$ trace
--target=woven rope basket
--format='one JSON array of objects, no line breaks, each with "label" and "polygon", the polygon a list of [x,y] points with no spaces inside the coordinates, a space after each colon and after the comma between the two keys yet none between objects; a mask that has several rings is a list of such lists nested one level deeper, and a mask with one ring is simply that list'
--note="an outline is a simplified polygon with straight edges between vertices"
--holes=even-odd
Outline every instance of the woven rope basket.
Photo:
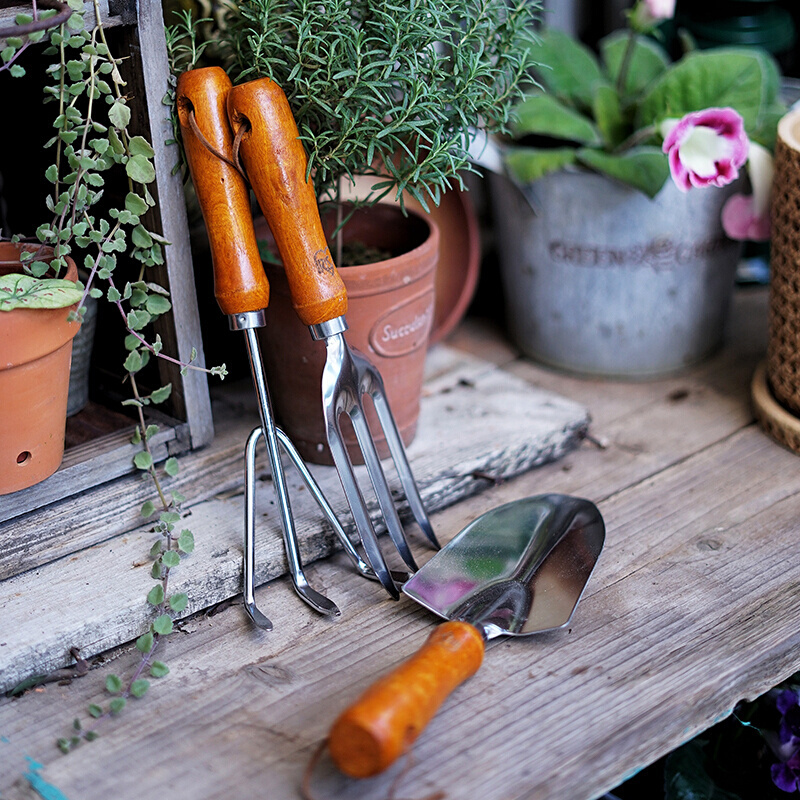
[{"label": "woven rope basket", "polygon": [[800,452],[800,110],[788,113],[779,123],[775,154],[775,174],[772,191],[771,208],[771,268],[769,306],[769,334],[765,367],[757,370],[753,380],[752,396],[757,418],[767,432],[795,452]]},{"label": "woven rope basket", "polygon": [[772,198],[771,275],[769,310],[769,337],[767,355],[767,371],[768,379],[777,400],[794,413],[800,413],[800,112],[792,112],[783,118],[779,126],[775,157],[775,175]]}]

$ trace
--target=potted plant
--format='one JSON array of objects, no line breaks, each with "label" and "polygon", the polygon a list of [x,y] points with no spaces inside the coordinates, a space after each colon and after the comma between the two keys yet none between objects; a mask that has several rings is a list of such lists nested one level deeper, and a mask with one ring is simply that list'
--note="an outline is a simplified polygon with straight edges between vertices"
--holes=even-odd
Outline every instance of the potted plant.
[{"label": "potted plant", "polygon": [[[519,96],[538,3],[531,0],[409,4],[341,0],[310,5],[289,0],[245,0],[230,8],[213,48],[235,83],[268,76],[286,92],[308,157],[308,174],[334,241],[331,248],[351,297],[348,340],[378,363],[402,436],[408,444],[416,426],[425,349],[432,316],[435,245],[426,244],[428,223],[412,214],[387,222],[391,209],[377,205],[385,196],[395,199],[403,212],[407,196],[426,209],[438,203],[451,181],[460,182],[460,172],[471,169],[468,150],[477,130],[505,131],[513,101]],[[267,267],[273,289],[264,351],[276,415],[306,459],[328,461],[318,394],[324,356],[291,312],[278,269]],[[360,240],[386,255],[367,257],[360,266],[347,266],[344,245],[358,227]],[[418,263],[412,280],[404,265],[403,239],[415,243],[411,255]],[[385,281],[374,277],[383,270],[407,297],[391,300]],[[368,283],[382,287],[363,321]],[[368,189],[352,205],[354,182],[366,176]],[[396,242],[383,244],[375,232],[394,230]],[[419,267],[419,247],[428,252],[424,268]],[[400,363],[409,367],[409,373],[395,374]],[[183,52],[196,55],[197,48],[187,45]],[[351,447],[352,456],[360,458],[360,449]],[[178,62],[177,72],[191,65]],[[286,335],[287,346],[275,344]],[[194,29],[185,30],[189,41]]]},{"label": "potted plant", "polygon": [[[779,72],[771,57],[755,48],[690,51],[673,63],[652,35],[658,22],[671,14],[675,3],[639,0],[628,14],[629,26],[600,41],[599,56],[572,38],[555,30],[545,31],[536,57],[548,66],[533,68],[539,83],[517,107],[512,140],[504,145],[505,170],[528,199],[503,178],[491,182],[510,334],[523,352],[548,364],[578,373],[625,377],[642,377],[674,372],[706,356],[720,344],[740,247],[736,240],[768,237],[767,203],[776,126],[783,109],[779,101]],[[754,194],[743,196],[738,172],[747,165]]]},{"label": "potted plant", "polygon": [[[122,72],[123,60],[112,54],[98,9],[87,13],[81,0],[70,0],[58,9],[39,10],[35,3],[30,12],[17,15],[14,26],[1,32],[6,43],[0,54],[0,80],[11,80],[25,75],[25,52],[38,46],[46,59],[44,100],[53,110],[53,137],[46,143],[53,160],[43,171],[52,188],[42,205],[42,219],[2,244],[4,278],[0,278],[0,323],[3,367],[28,359],[32,329],[58,327],[65,338],[57,348],[67,369],[69,364],[69,342],[79,327],[88,297],[104,297],[119,313],[121,334],[127,333],[123,366],[134,395],[127,403],[138,408],[167,399],[171,387],[161,387],[150,393],[139,392],[135,377],[153,355],[163,357],[161,339],[144,334],[148,324],[171,308],[168,292],[147,274],[148,269],[164,263],[163,238],[145,226],[144,215],[156,204],[147,186],[156,180],[151,143],[131,130],[131,109]],[[1,493],[17,491],[49,476],[60,464],[64,439],[67,381],[49,377],[39,381],[38,394],[63,389],[63,398],[53,399],[52,407],[60,409],[60,421],[43,433],[44,451],[34,438],[19,439],[19,428],[24,418],[36,423],[40,416],[40,403],[20,407],[18,389],[11,387],[7,374],[0,385],[0,405],[4,410],[0,424]],[[145,452],[152,431],[141,412],[139,439]],[[77,283],[76,264],[85,273],[85,282]],[[23,316],[27,322],[23,329],[15,320]],[[43,472],[34,469],[40,460]],[[8,374],[27,370],[11,369]]]}]

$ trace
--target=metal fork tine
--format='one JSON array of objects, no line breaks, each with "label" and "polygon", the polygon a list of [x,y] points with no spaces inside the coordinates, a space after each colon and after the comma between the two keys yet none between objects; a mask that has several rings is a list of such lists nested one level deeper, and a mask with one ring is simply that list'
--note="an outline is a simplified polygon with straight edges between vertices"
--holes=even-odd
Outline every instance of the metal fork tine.
[{"label": "metal fork tine", "polygon": [[360,402],[350,410],[350,415],[353,425],[370,479],[379,503],[389,535],[407,566],[414,572],[418,571],[418,567],[410,550],[398,515],[394,503],[389,486],[382,468],[378,454]]},{"label": "metal fork tine", "polygon": [[405,449],[394,419],[385,396],[381,382],[380,390],[373,389],[371,393],[376,412],[381,425],[402,487],[414,517],[421,530],[436,549],[441,547],[434,533],[433,528],[423,504],[418,488],[413,476]]},{"label": "metal fork tine", "polygon": [[[300,474],[310,493],[317,503],[342,545],[345,552],[362,576],[372,580],[378,580],[377,576],[370,566],[363,560],[347,535],[322,491],[294,445],[285,432],[280,428],[276,428],[276,434],[280,443]],[[402,584],[411,576],[407,573],[391,570],[391,576],[395,582]]]},{"label": "metal fork tine", "polygon": [[391,575],[380,547],[359,486],[355,477],[352,464],[343,442],[338,419],[332,410],[328,410],[325,420],[326,424],[328,444],[357,528],[360,534],[368,562],[382,585],[394,599],[399,599],[399,591]]}]

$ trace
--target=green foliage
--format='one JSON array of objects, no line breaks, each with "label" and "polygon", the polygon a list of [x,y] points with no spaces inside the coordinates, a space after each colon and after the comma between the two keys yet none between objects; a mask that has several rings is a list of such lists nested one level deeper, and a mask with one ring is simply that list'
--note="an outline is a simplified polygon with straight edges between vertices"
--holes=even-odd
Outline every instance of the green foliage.
[{"label": "green foliage", "polygon": [[63,308],[77,303],[83,299],[83,289],[77,284],[69,280],[57,279],[36,278],[30,275],[20,274],[0,275],[0,311],[10,311],[17,308],[38,309],[48,309]]},{"label": "green foliage", "polygon": [[241,0],[228,12],[219,51],[228,58],[228,68],[235,83],[266,76],[275,80],[288,96],[309,160],[309,170],[319,199],[337,199],[340,179],[360,174],[374,177],[372,202],[389,193],[401,200],[404,189],[424,205],[438,200],[448,181],[469,167],[468,148],[476,127],[498,132],[506,129],[511,108],[525,76],[526,53],[532,44],[533,22],[541,4],[535,0],[455,0],[444,4],[438,0],[398,3],[388,0],[331,0],[322,4],[296,0]]},{"label": "green foliage", "polygon": [[674,64],[656,41],[632,31],[617,31],[600,42],[599,56],[561,31],[546,30],[534,55],[541,64],[531,64],[531,71],[545,94],[538,88],[529,91],[528,96],[516,105],[512,130],[518,142],[507,149],[506,165],[511,175],[519,181],[530,181],[573,164],[604,174],[654,197],[669,177],[667,156],[661,150],[660,125],[666,120],[711,107],[731,107],[742,115],[748,137],[768,147],[774,146],[777,121],[784,110],[778,99],[780,80],[776,64],[769,55],[756,49],[719,48],[703,52],[690,52]]}]

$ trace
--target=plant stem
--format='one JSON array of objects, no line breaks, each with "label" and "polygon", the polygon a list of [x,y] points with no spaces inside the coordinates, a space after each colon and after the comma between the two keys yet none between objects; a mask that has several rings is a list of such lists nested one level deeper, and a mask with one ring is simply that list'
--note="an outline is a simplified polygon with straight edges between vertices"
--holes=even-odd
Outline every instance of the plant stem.
[{"label": "plant stem", "polygon": [[635,48],[636,40],[636,33],[632,28],[628,32],[628,36],[625,50],[617,78],[616,89],[619,95],[623,94],[626,81]]}]

